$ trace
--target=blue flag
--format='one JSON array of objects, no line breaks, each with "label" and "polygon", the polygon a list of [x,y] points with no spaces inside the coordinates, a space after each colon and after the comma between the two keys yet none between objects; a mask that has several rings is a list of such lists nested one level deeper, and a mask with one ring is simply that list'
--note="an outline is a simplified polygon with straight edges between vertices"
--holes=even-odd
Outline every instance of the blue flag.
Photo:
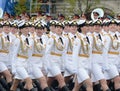
[{"label": "blue flag", "polygon": [[8,3],[7,1],[6,7],[5,9],[7,10],[5,11],[11,15],[15,15],[14,8],[14,7],[16,3],[17,2],[13,2],[9,1]]},{"label": "blue flag", "polygon": [[11,15],[15,15],[14,8],[14,7],[16,3],[16,2],[11,1],[13,2],[10,1],[12,0],[0,0],[0,17],[1,19],[4,13],[5,12],[9,13]]},{"label": "blue flag", "polygon": [[7,1],[9,0],[1,0],[0,3],[0,18],[2,18],[4,11],[6,7]]}]

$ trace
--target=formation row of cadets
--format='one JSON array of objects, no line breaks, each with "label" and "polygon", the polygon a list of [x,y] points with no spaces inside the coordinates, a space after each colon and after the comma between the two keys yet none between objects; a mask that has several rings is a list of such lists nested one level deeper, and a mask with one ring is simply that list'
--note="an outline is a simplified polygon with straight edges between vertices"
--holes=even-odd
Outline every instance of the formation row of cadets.
[{"label": "formation row of cadets", "polygon": [[[19,22],[18,26],[14,23],[11,24],[12,27],[10,27],[10,23],[6,21],[1,26],[1,35],[0,39],[1,45],[0,54],[0,64],[1,64],[0,68],[0,72],[5,76],[9,85],[12,81],[12,77],[8,69],[11,69],[12,73],[14,76],[14,80],[10,91],[16,91],[18,83],[22,80],[26,81],[25,87],[26,91],[33,91],[32,80],[30,79],[37,79],[40,83],[41,87],[43,91],[51,91],[49,87],[54,77],[58,81],[60,90],[63,91],[69,91],[65,84],[68,82],[69,77],[73,76],[75,79],[75,85],[72,91],[78,91],[81,85],[85,84],[87,91],[93,91],[92,81],[97,87],[97,83],[100,83],[103,91],[111,91],[108,86],[106,80],[112,79],[114,83],[115,91],[120,91],[119,64],[119,23],[115,20],[108,21],[101,24],[104,26],[100,27],[101,23],[99,20],[93,23],[92,22],[88,23],[87,21],[82,22],[79,26],[81,29],[82,33],[77,32],[78,25],[76,21],[68,22],[64,22],[64,30],[62,22],[54,21],[50,22],[50,30],[49,34],[46,34],[44,25],[38,22],[34,25],[27,22]],[[20,29],[21,35],[18,34],[17,26]],[[99,91],[98,89],[94,88],[95,91]],[[46,79],[44,75],[47,75],[47,79]],[[65,81],[63,80],[65,76]],[[64,77],[63,74],[61,74],[64,73]]]}]

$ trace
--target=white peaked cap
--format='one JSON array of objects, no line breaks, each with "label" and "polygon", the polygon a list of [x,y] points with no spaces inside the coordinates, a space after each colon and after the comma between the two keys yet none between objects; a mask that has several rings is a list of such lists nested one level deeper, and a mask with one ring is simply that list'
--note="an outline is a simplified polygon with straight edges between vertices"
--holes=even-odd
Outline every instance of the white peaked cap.
[{"label": "white peaked cap", "polygon": [[45,20],[41,20],[42,25],[44,26],[48,25],[47,24]]},{"label": "white peaked cap", "polygon": [[80,25],[84,23],[85,23],[86,20],[85,19],[83,20],[77,20],[77,24]]},{"label": "white peaked cap", "polygon": [[25,20],[20,20],[22,21],[19,21],[17,25],[19,26],[17,27],[20,27],[24,25],[25,24]]}]

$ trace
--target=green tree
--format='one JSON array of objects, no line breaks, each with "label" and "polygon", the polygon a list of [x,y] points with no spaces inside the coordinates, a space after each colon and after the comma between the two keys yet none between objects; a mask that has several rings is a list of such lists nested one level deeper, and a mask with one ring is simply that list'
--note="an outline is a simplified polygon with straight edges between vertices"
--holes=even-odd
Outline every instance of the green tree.
[{"label": "green tree", "polygon": [[27,8],[26,4],[27,0],[19,0],[19,1],[15,6],[15,11],[16,15],[19,15],[24,12],[27,12]]},{"label": "green tree", "polygon": [[76,7],[76,5],[78,5],[79,11],[76,13],[81,13],[79,14],[85,13],[85,14],[89,12],[89,10],[91,10],[93,6],[94,6],[94,7],[100,3],[100,0],[64,0],[69,3],[71,7],[70,9],[71,13],[73,9],[73,14]]}]

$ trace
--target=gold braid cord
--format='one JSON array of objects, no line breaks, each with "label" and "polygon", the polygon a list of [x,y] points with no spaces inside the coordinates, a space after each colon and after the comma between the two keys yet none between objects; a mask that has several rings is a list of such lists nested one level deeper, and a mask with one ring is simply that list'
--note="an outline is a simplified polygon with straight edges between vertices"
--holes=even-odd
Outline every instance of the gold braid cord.
[{"label": "gold braid cord", "polygon": [[61,51],[65,50],[64,49],[64,44],[62,44],[59,38],[57,42],[55,38],[54,37],[54,42],[57,49]]},{"label": "gold braid cord", "polygon": [[84,39],[81,39],[81,43],[82,47],[81,45],[83,52],[83,53],[88,55],[89,53],[89,46],[86,40],[86,38],[82,38]]},{"label": "gold braid cord", "polygon": [[74,38],[69,38],[68,36],[69,41],[69,45],[71,52],[73,50]]},{"label": "gold braid cord", "polygon": [[97,38],[93,35],[94,46],[98,51],[102,51],[103,45],[100,46],[102,47],[98,47],[97,45],[97,42],[99,38]]},{"label": "gold braid cord", "polygon": [[7,50],[7,49],[10,45],[10,42],[5,40],[7,39],[3,37],[1,37],[2,47],[2,49]]},{"label": "gold braid cord", "polygon": [[87,38],[83,39],[82,38],[77,32],[77,37],[79,38],[81,42],[81,46],[83,51],[83,53],[88,55],[89,50],[89,46],[87,42],[85,45],[86,39]]},{"label": "gold braid cord", "polygon": [[35,40],[34,38],[34,45],[35,49],[39,52],[40,52],[46,47],[42,46],[42,44],[38,41],[40,40]]},{"label": "gold braid cord", "polygon": [[3,37],[1,37],[2,49],[4,49],[5,45]]},{"label": "gold braid cord", "polygon": [[23,39],[20,37],[20,45],[22,53],[26,53],[28,50],[28,48],[25,42],[21,40]]},{"label": "gold braid cord", "polygon": [[[112,35],[108,34],[110,37],[112,41],[112,48],[116,50],[118,50],[119,46],[119,42],[118,42],[116,37],[114,36],[110,36]],[[117,43],[115,47],[114,43]]]}]

